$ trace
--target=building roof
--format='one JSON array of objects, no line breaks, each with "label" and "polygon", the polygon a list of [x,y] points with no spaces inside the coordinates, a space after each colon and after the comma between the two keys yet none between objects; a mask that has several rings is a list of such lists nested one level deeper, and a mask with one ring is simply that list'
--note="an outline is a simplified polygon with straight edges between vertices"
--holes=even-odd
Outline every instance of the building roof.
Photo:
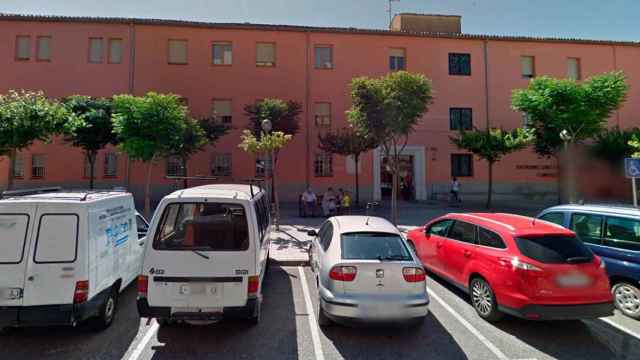
[{"label": "building roof", "polygon": [[101,17],[75,16],[38,15],[0,13],[0,21],[19,21],[52,22],[86,23],[150,25],[209,28],[226,29],[276,31],[329,33],[346,34],[378,35],[397,36],[474,40],[512,41],[527,42],[568,43],[595,45],[640,46],[640,42],[567,38],[539,37],[454,33],[439,33],[395,31],[380,29],[368,29],[349,27],[324,27],[274,24],[232,23],[208,22],[195,21],[145,18]]}]

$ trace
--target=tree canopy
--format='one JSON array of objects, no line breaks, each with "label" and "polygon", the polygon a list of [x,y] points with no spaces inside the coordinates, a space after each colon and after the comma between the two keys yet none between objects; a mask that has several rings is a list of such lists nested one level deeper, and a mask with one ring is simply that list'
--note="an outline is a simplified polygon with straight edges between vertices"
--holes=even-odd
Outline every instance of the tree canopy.
[{"label": "tree canopy", "polygon": [[616,109],[624,102],[628,89],[625,76],[622,72],[613,72],[595,76],[580,82],[570,79],[557,79],[544,76],[531,80],[527,89],[519,89],[514,91],[512,97],[512,105],[513,109],[527,114],[536,133],[535,148],[536,152],[543,156],[556,156],[558,150],[564,142],[559,135],[563,130],[567,131],[574,143],[593,137],[605,129],[607,120]]},{"label": "tree canopy", "polygon": [[295,135],[299,130],[299,116],[302,112],[300,103],[292,100],[287,101],[276,98],[266,98],[251,104],[247,104],[244,108],[245,114],[248,118],[250,122],[249,127],[255,137],[260,137],[262,130],[262,121],[266,119],[270,120],[272,124],[272,131],[279,131],[285,134]]},{"label": "tree canopy", "polygon": [[594,141],[590,149],[593,156],[607,161],[614,166],[621,166],[625,158],[631,156],[634,151],[632,146],[630,143],[633,139],[634,135],[640,135],[640,129],[636,128],[630,129],[621,129],[617,126],[606,130],[595,136]]},{"label": "tree canopy", "polygon": [[630,155],[634,158],[640,158],[640,135],[636,134],[634,134],[629,142],[629,144],[633,150],[633,153]]}]

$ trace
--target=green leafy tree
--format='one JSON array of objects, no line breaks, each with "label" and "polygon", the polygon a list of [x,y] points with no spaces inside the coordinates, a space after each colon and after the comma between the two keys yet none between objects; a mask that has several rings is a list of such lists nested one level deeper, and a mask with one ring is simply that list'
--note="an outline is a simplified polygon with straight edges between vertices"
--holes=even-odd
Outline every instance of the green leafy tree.
[{"label": "green leafy tree", "polygon": [[158,94],[151,91],[144,96],[140,97],[129,95],[118,95],[113,97],[113,116],[114,130],[118,137],[120,149],[129,155],[131,159],[142,161],[148,165],[145,193],[145,214],[148,218],[151,212],[150,193],[151,176],[154,162],[160,157],[173,153],[182,146],[184,135],[190,125],[186,107],[182,105],[179,96],[172,94]]},{"label": "green leafy tree", "polygon": [[509,132],[499,129],[492,129],[468,131],[461,130],[458,135],[450,137],[450,141],[459,148],[466,150],[474,154],[488,163],[488,170],[489,176],[486,207],[490,209],[492,204],[493,184],[493,167],[495,163],[499,161],[506,155],[524,148],[529,145],[535,140],[534,129],[523,129],[519,128]]},{"label": "green leafy tree", "polygon": [[397,71],[380,78],[372,78],[362,77],[353,79],[351,83],[351,93],[352,107],[347,111],[348,121],[358,134],[366,138],[370,138],[381,147],[384,154],[388,160],[388,165],[393,178],[392,197],[392,221],[397,224],[398,215],[397,204],[399,177],[400,156],[407,144],[408,138],[426,111],[432,100],[431,91],[431,82],[423,74],[415,74],[403,71]]},{"label": "green leafy tree", "polygon": [[7,184],[7,189],[13,189],[13,168],[17,151],[27,148],[37,141],[49,141],[52,135],[61,133],[65,124],[76,121],[76,117],[57,101],[47,99],[43,92],[17,91],[11,90],[5,95],[0,95],[0,155],[8,156],[9,160]]},{"label": "green leafy tree", "polygon": [[598,158],[606,161],[615,168],[621,168],[625,158],[629,157],[633,152],[633,148],[630,144],[634,135],[640,135],[640,129],[636,128],[630,129],[620,129],[617,125],[616,127],[610,128],[595,136],[594,141],[590,148],[592,155]]},{"label": "green leafy tree", "polygon": [[65,140],[71,143],[73,146],[82,148],[89,164],[90,170],[89,188],[94,189],[94,179],[95,165],[98,151],[102,149],[109,144],[116,144],[117,140],[116,136],[113,130],[113,124],[111,118],[112,108],[112,104],[110,99],[76,95],[63,99],[63,102],[70,111],[76,115],[78,121],[68,122],[65,127]]},{"label": "green leafy tree", "polygon": [[302,111],[300,102],[291,100],[287,101],[276,98],[266,98],[255,103],[245,105],[244,109],[245,113],[249,120],[249,128],[256,137],[260,137],[262,130],[262,123],[264,119],[269,119],[272,124],[272,131],[280,131],[286,134],[295,135],[299,130],[299,117]]},{"label": "green leafy tree", "polygon": [[319,148],[323,151],[344,156],[352,156],[355,164],[355,204],[359,207],[359,174],[358,170],[360,157],[362,154],[375,148],[378,145],[373,137],[362,136],[349,127],[335,132],[329,131],[324,134],[319,134]]},{"label": "green leafy tree", "polygon": [[[286,134],[281,131],[273,131],[269,133],[262,132],[259,138],[255,136],[251,130],[245,129],[241,136],[241,142],[238,146],[246,152],[254,154],[268,154],[272,156],[283,148],[292,140],[293,136],[292,134]],[[274,182],[273,185],[273,189],[275,209],[276,230],[279,230],[279,202],[277,189]],[[272,171],[272,178],[275,177],[276,168],[276,164],[274,160]]]},{"label": "green leafy tree", "polygon": [[633,150],[633,153],[630,155],[634,158],[640,158],[640,135],[636,134],[635,134],[629,142],[629,144]]},{"label": "green leafy tree", "polygon": [[[178,148],[172,149],[170,155],[180,156],[185,167],[185,174],[188,174],[187,167],[188,161],[194,154],[203,150],[206,145],[214,145],[217,140],[229,132],[229,127],[221,123],[214,117],[195,120],[190,118],[186,120],[186,126],[182,135],[183,139]],[[185,178],[183,181],[184,188],[188,188],[188,180]]]},{"label": "green leafy tree", "polygon": [[581,82],[568,79],[556,79],[548,77],[541,77],[531,80],[527,89],[519,89],[514,91],[512,97],[512,108],[527,114],[535,131],[536,139],[534,144],[535,150],[539,155],[546,157],[555,157],[560,166],[559,150],[565,145],[565,151],[567,170],[563,172],[567,182],[566,191],[570,202],[576,200],[572,182],[573,176],[572,161],[568,161],[575,145],[595,136],[604,130],[608,119],[617,108],[624,102],[628,89],[625,76],[622,72],[612,72],[592,77]]}]

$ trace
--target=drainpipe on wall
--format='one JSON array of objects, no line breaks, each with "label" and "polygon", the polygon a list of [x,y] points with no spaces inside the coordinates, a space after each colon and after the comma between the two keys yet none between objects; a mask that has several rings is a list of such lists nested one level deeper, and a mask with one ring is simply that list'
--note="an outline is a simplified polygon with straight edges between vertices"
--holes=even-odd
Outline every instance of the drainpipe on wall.
[{"label": "drainpipe on wall", "polygon": [[305,188],[308,188],[310,185],[310,139],[310,116],[309,112],[310,102],[310,71],[309,73],[310,62],[309,64],[310,58],[309,54],[310,48],[309,46],[310,42],[310,38],[309,33],[307,30],[305,33],[305,120],[306,124],[305,128],[306,144],[305,169]]},{"label": "drainpipe on wall", "polygon": [[490,128],[489,109],[489,87],[488,64],[488,40],[484,40],[483,48],[484,54],[484,58],[485,92],[485,107],[486,125],[487,130]]},{"label": "drainpipe on wall", "polygon": [[[129,42],[130,46],[129,53],[129,66],[128,91],[130,95],[134,95],[135,68],[136,59],[135,57],[135,53],[136,31],[134,23],[130,21],[129,26]],[[125,169],[125,188],[130,192],[129,188],[131,181],[131,161],[128,155],[125,155],[125,162],[126,160]]]}]

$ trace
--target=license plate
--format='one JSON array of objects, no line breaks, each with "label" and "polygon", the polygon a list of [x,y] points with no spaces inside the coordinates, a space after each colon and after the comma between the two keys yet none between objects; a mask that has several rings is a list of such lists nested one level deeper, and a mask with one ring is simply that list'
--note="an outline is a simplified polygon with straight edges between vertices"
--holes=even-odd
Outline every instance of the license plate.
[{"label": "license plate", "polygon": [[190,284],[182,284],[179,288],[180,295],[190,296],[188,295],[207,296],[218,296],[220,292],[219,284],[192,283]]},{"label": "license plate", "polygon": [[567,275],[563,275],[556,277],[556,281],[560,286],[565,287],[585,287],[590,285],[591,281],[589,277],[583,274],[569,274]]}]

